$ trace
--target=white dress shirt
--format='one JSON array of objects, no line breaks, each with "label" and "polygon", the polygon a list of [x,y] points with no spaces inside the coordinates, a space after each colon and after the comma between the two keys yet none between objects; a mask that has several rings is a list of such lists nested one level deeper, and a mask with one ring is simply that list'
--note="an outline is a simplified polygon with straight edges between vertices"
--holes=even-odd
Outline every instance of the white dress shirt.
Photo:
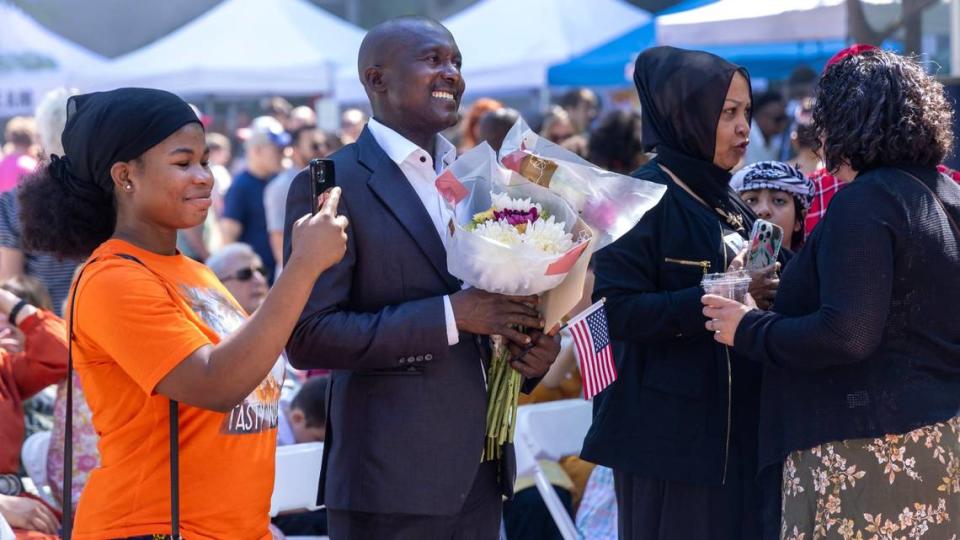
[{"label": "white dress shirt", "polygon": [[[444,246],[448,245],[451,234],[449,225],[454,216],[442,198],[434,182],[441,171],[457,158],[456,147],[441,135],[436,135],[436,152],[439,159],[435,162],[434,157],[417,145],[372,117],[366,125],[376,141],[392,161],[396,163],[419,197],[431,220]],[[459,335],[449,296],[443,296],[448,342],[451,347],[459,342]]]}]

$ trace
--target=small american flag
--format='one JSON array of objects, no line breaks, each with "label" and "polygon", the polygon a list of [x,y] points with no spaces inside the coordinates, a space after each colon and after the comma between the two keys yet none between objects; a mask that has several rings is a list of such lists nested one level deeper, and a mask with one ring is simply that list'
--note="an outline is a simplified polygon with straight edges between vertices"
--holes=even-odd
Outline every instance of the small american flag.
[{"label": "small american flag", "polygon": [[603,299],[593,305],[570,321],[567,325],[573,337],[576,351],[579,360],[583,384],[584,398],[588,400],[600,392],[615,380],[617,375],[613,357],[612,347],[608,336],[608,326]]}]

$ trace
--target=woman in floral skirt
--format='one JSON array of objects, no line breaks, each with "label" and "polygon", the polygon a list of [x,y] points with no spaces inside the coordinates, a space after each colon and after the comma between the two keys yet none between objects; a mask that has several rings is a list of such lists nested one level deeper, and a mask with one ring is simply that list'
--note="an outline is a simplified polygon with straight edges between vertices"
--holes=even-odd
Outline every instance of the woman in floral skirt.
[{"label": "woman in floral skirt", "polygon": [[873,50],[848,56],[828,69],[819,84],[814,120],[828,170],[850,184],[834,197],[827,215],[785,270],[772,311],[766,312],[714,296],[703,297],[708,327],[719,341],[764,365],[760,430],[760,465],[782,468],[782,539],[960,539],[960,320],[954,311],[960,300],[960,187],[935,168],[952,150],[951,109],[941,85],[915,61],[886,51]]}]

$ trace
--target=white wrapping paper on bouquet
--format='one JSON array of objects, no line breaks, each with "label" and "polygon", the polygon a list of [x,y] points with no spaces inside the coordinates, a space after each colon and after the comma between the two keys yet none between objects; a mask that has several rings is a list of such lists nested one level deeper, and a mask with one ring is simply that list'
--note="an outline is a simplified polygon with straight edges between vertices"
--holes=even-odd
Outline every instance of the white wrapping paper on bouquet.
[{"label": "white wrapping paper on bouquet", "polygon": [[[500,161],[486,142],[464,154],[437,178],[436,187],[454,211],[453,235],[447,246],[447,271],[473,287],[500,294],[517,295],[542,294],[539,306],[548,331],[561,321],[582,297],[588,262],[593,252],[629,231],[662,196],[665,187],[600,170],[568,152],[547,143],[528,130],[521,119],[508,135],[514,147],[501,154]],[[486,439],[482,460],[500,459],[504,444],[513,441],[521,376],[509,365],[510,353],[500,336],[493,336],[493,351],[489,376]]]},{"label": "white wrapping paper on bouquet", "polygon": [[592,229],[597,240],[592,250],[598,250],[608,245],[626,233],[638,223],[642,216],[659,202],[666,190],[666,186],[603,170],[565,149],[535,134],[521,118],[507,134],[501,147],[499,159],[503,166],[556,193],[569,202]]},{"label": "white wrapping paper on bouquet", "polygon": [[[507,134],[499,158],[485,142],[465,153],[437,178],[436,185],[449,204],[455,208],[456,227],[447,251],[449,272],[468,284],[493,292],[508,294],[542,294],[540,308],[548,329],[561,321],[581,299],[589,260],[595,251],[611,243],[630,230],[663,197],[666,186],[603,170],[533,133],[521,119]],[[507,193],[514,198],[531,198],[566,225],[575,238],[575,248],[561,256],[532,253],[471,235],[465,228],[475,214],[491,207],[490,191]]]},{"label": "white wrapping paper on bouquet", "polygon": [[[532,295],[545,293],[561,284],[572,267],[586,252],[593,235],[591,229],[578,216],[576,212],[562,197],[499,166],[491,148],[484,143],[461,156],[437,181],[448,202],[454,203],[459,197],[452,196],[449,187],[458,182],[463,188],[456,188],[462,197],[455,205],[455,231],[447,247],[447,263],[449,272],[471,286],[495,293],[511,295]],[[548,253],[530,244],[510,245],[469,231],[474,215],[488,210],[493,206],[492,193],[503,193],[514,199],[528,199],[537,204],[559,223],[563,223],[565,232],[573,236],[573,246],[559,253]]]}]

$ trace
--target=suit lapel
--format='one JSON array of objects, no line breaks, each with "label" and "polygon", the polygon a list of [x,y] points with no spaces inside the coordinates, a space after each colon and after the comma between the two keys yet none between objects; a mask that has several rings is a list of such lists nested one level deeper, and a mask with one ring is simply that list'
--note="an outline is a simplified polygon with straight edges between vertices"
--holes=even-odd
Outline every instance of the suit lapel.
[{"label": "suit lapel", "polygon": [[450,289],[459,289],[459,281],[447,272],[445,248],[431,219],[420,198],[398,166],[391,160],[377,143],[370,131],[365,128],[358,140],[358,157],[360,162],[372,172],[368,180],[368,186],[397,219],[417,244],[424,255]]}]

